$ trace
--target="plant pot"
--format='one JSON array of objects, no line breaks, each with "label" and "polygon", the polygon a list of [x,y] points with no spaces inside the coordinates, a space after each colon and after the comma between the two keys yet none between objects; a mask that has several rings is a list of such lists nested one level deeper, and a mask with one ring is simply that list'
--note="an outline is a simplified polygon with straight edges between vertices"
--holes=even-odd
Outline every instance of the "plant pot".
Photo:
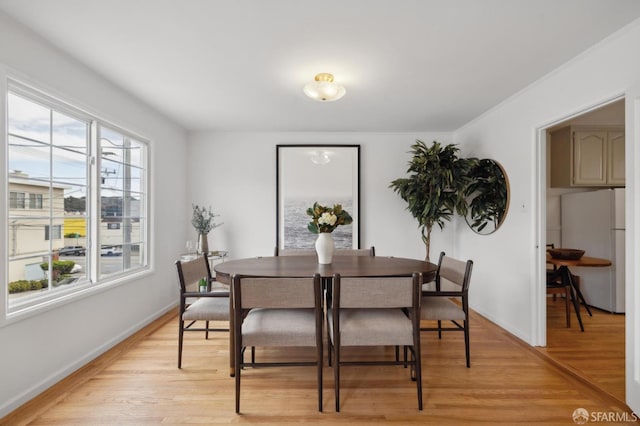
[{"label": "plant pot", "polygon": [[331,233],[320,233],[315,243],[315,246],[318,258],[318,264],[331,264],[334,251],[335,247],[334,241]]}]

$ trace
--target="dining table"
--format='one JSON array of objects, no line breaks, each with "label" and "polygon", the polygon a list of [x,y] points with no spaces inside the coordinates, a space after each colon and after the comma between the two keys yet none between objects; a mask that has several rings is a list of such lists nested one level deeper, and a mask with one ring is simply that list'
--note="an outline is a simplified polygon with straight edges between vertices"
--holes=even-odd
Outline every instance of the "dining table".
[{"label": "dining table", "polygon": [[[337,273],[342,277],[366,277],[407,276],[416,272],[422,275],[422,282],[429,282],[436,278],[437,265],[427,261],[396,257],[374,256],[334,256],[330,264],[320,264],[315,254],[306,256],[270,256],[231,260],[215,265],[214,270],[217,282],[231,286],[233,275],[260,277],[310,277],[318,273],[326,283]],[[234,350],[233,297],[230,296],[230,325],[229,329],[230,375],[234,377]]]},{"label": "dining table", "polygon": [[561,277],[564,283],[570,287],[571,298],[581,330],[584,332],[584,327],[580,313],[580,303],[584,304],[585,308],[591,317],[592,313],[579,287],[575,281],[569,267],[607,267],[613,265],[610,260],[602,258],[583,256],[578,259],[566,259],[553,257],[547,252],[546,262],[555,266],[558,268],[558,273]]}]

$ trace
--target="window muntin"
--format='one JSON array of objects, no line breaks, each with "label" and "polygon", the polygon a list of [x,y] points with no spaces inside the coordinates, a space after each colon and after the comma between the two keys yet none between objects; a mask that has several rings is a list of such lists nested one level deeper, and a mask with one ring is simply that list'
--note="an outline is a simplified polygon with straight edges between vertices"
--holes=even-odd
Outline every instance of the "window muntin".
[{"label": "window muntin", "polygon": [[[23,86],[10,83],[8,92],[7,153],[9,197],[6,275],[9,313],[100,283],[104,277],[112,277],[147,267],[146,242],[146,172],[147,144],[124,131]],[[59,260],[71,260],[74,264],[74,272],[61,270]],[[59,249],[73,246],[85,247],[86,251],[79,254]],[[103,160],[106,168],[118,171],[113,175],[101,173]],[[109,223],[118,223],[118,229],[106,231]],[[104,138],[112,139],[116,144],[111,146]],[[93,206],[97,206],[96,214],[91,214]]]}]

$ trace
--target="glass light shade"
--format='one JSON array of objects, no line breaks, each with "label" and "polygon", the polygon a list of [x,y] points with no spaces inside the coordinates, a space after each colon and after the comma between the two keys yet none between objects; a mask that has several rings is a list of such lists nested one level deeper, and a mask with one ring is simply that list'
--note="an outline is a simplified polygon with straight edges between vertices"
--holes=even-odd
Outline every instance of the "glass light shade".
[{"label": "glass light shade", "polygon": [[307,84],[304,88],[304,93],[309,97],[315,100],[322,101],[334,101],[343,97],[347,90],[343,86],[333,82],[333,75],[326,73],[321,73],[316,75],[314,81]]},{"label": "glass light shade", "polygon": [[329,151],[313,151],[311,152],[310,153],[310,160],[315,164],[319,165],[323,165],[329,163],[331,160]]}]

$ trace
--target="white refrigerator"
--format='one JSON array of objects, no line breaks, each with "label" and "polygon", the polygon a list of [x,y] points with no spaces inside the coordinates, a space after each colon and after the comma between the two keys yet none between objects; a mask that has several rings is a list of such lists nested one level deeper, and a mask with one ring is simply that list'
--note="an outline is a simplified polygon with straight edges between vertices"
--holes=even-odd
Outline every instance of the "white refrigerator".
[{"label": "white refrigerator", "polygon": [[588,305],[615,313],[624,313],[625,305],[625,197],[624,188],[617,188],[561,195],[561,240],[563,248],[585,249],[585,256],[603,258],[611,260],[613,266],[604,268],[594,267],[579,267],[571,268],[572,274],[581,276],[581,289]]}]

